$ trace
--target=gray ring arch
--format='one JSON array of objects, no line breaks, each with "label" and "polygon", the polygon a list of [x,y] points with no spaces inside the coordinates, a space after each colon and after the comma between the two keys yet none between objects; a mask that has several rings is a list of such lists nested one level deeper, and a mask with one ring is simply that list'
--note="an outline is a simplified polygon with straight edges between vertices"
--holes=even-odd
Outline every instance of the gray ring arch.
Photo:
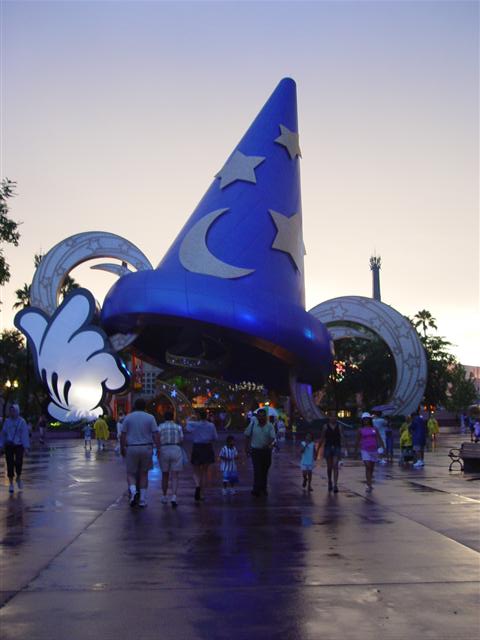
[{"label": "gray ring arch", "polygon": [[[71,271],[77,266],[95,258],[113,258],[129,264],[139,270],[148,270],[153,268],[147,257],[132,243],[123,237],[107,232],[92,231],[75,234],[63,240],[50,249],[44,256],[35,272],[31,287],[30,303],[34,307],[38,307],[48,315],[52,315],[57,307],[61,286]],[[129,345],[136,339],[137,335],[133,334],[116,334],[110,337],[110,342],[115,351],[119,351]],[[129,272],[129,268],[118,265],[106,264],[91,267],[97,269],[103,269],[121,275]]]},{"label": "gray ring arch", "polygon": [[[417,408],[423,397],[427,380],[427,362],[425,352],[417,333],[407,318],[385,303],[370,298],[358,296],[346,296],[328,300],[311,309],[311,314],[331,329],[333,340],[351,337],[362,337],[368,340],[368,332],[373,333],[383,340],[391,352],[394,360],[397,375],[395,389],[386,404],[391,405],[390,414],[401,415],[408,415]],[[298,407],[304,416],[309,420],[323,415],[314,402],[310,385],[297,383],[293,377],[291,383],[292,391]],[[351,322],[359,326],[360,330],[353,329],[349,326],[343,326],[341,322]]]}]

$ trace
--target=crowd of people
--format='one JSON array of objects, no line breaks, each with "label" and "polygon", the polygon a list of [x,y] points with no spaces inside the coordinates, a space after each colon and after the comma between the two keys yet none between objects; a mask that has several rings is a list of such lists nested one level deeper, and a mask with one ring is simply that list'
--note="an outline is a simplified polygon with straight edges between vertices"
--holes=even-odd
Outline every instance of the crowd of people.
[{"label": "crowd of people", "polygon": [[[184,428],[176,422],[172,411],[165,411],[161,424],[147,411],[145,401],[140,398],[135,401],[133,411],[126,416],[119,415],[117,426],[117,452],[125,458],[129,501],[131,506],[147,507],[148,476],[156,454],[162,475],[161,502],[176,508],[178,503],[179,474],[188,465],[192,465],[194,484],[193,500],[197,503],[203,502],[209,466],[218,461],[221,476],[221,488],[223,495],[234,495],[239,481],[238,462],[240,455],[234,436],[229,434],[217,457],[213,445],[218,439],[217,428],[204,409],[200,409],[187,420]],[[320,456],[326,465],[328,492],[338,493],[339,471],[343,460],[348,454],[344,430],[335,412],[327,412],[327,419],[316,439],[312,431],[306,431],[300,443],[299,461],[302,489],[307,492],[313,491],[312,481],[314,468]],[[244,431],[244,454],[251,459],[253,471],[252,496],[257,497],[268,496],[268,476],[273,454],[285,439],[287,425],[281,416],[270,414],[266,406],[246,415],[248,423]],[[352,455],[360,457],[364,465],[366,492],[372,492],[376,464],[391,464],[394,460],[394,430],[391,423],[378,411],[362,413],[360,426],[357,430]],[[16,481],[18,492],[23,490],[22,472],[23,458],[30,448],[30,431],[17,405],[12,404],[0,433],[0,448],[5,455],[10,494],[14,492]],[[438,422],[431,413],[426,420],[417,412],[405,419],[399,430],[400,464],[419,469],[425,467],[424,452],[427,447],[435,448],[439,431]],[[103,451],[110,436],[106,416],[101,416],[93,423],[87,424],[82,428],[85,450],[91,452],[93,435],[97,442],[98,452]],[[44,415],[39,420],[40,443],[44,442],[47,421]],[[476,442],[480,442],[480,421],[477,417],[472,432]],[[187,455],[183,444],[187,433],[191,441],[191,456]],[[296,430],[291,425],[292,441],[296,444]]]}]

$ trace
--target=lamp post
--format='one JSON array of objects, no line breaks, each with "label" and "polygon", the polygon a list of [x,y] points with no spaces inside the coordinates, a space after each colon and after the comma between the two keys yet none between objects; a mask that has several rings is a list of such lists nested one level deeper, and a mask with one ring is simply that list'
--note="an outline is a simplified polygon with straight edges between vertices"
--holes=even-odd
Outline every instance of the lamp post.
[{"label": "lamp post", "polygon": [[5,417],[6,409],[7,405],[10,401],[10,397],[12,393],[20,387],[18,379],[13,379],[7,378],[3,385],[5,392],[3,400],[3,409],[2,414],[4,419]]}]

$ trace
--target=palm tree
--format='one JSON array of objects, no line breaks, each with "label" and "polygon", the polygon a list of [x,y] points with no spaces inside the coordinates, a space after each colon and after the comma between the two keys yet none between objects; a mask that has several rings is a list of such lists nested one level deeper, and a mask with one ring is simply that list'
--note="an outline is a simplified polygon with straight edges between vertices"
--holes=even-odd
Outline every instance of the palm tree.
[{"label": "palm tree", "polygon": [[413,323],[416,328],[420,327],[424,338],[427,338],[427,329],[433,329],[437,330],[436,321],[428,310],[421,310],[413,317]]},{"label": "palm tree", "polygon": [[[13,305],[13,309],[23,309],[30,306],[30,300],[31,286],[25,283],[22,288],[15,291],[17,302]],[[76,288],[79,288],[79,284],[71,277],[67,275],[60,290],[60,301],[64,299],[66,295]],[[34,254],[34,265],[37,269],[44,255],[41,254]]]},{"label": "palm tree", "polygon": [[23,288],[15,290],[15,293],[17,300],[13,306],[13,309],[23,309],[30,306],[30,289],[31,289],[30,285],[24,284]]}]

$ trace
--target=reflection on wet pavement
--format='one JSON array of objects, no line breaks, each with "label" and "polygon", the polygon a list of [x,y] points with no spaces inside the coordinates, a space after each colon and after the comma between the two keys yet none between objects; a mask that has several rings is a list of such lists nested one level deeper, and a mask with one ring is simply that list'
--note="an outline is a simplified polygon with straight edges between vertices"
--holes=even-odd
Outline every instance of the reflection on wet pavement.
[{"label": "reflection on wet pavement", "polygon": [[181,476],[178,510],[160,503],[160,474],[157,465],[152,473],[147,510],[130,509],[123,495],[125,484],[123,461],[112,451],[85,453],[81,441],[64,441],[32,453],[25,465],[25,492],[8,496],[6,481],[0,489],[1,639],[114,638],[249,638],[315,639],[398,638],[413,631],[427,638],[473,637],[478,621],[479,514],[480,488],[459,474],[449,476],[446,454],[442,449],[428,457],[424,471],[378,468],[374,493],[366,496],[362,464],[348,460],[341,470],[339,495],[328,494],[323,464],[315,470],[313,495],[302,492],[297,450],[288,443],[273,461],[269,498],[255,499],[250,495],[251,472],[247,460],[240,464],[241,485],[236,496],[221,496],[218,468],[212,468],[206,502],[197,506],[193,501],[193,483],[188,469]]}]

